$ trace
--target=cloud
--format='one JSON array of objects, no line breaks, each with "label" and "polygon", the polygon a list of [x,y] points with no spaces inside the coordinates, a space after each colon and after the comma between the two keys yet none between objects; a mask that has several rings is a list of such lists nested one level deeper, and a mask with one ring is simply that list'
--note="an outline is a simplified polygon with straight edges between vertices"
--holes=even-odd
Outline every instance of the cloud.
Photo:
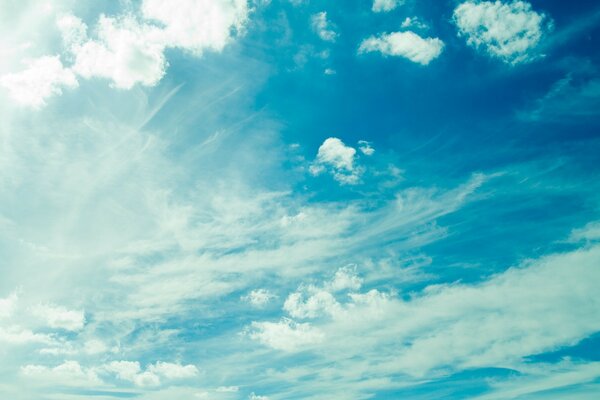
[{"label": "cloud", "polygon": [[355,165],[356,155],[356,150],[350,146],[346,146],[339,138],[331,137],[326,139],[319,148],[315,162],[311,165],[310,170],[313,175],[318,175],[328,169],[335,179],[342,184],[354,184],[358,183],[362,169]]},{"label": "cloud", "polygon": [[8,90],[9,94],[18,104],[35,108],[39,108],[45,105],[48,98],[62,93],[64,88],[76,88],[78,84],[75,74],[68,68],[64,68],[59,56],[44,56],[27,62],[27,68],[20,72],[7,74],[0,77],[0,85],[4,87]]},{"label": "cloud", "polygon": [[255,289],[250,292],[247,296],[242,297],[242,300],[246,301],[256,307],[261,307],[265,305],[273,299],[278,297],[266,289]]},{"label": "cloud", "polygon": [[357,143],[359,144],[359,149],[364,155],[369,156],[373,155],[375,152],[375,150],[368,141],[361,140]]},{"label": "cloud", "polygon": [[[419,294],[406,299],[374,289],[362,293],[352,292],[345,296],[340,296],[328,291],[326,282],[319,287],[309,286],[307,292],[311,297],[302,302],[303,295],[298,292],[292,293],[282,309],[292,316],[301,319],[314,319],[313,324],[303,326],[305,331],[319,333],[307,337],[319,339],[306,341],[314,353],[322,355],[326,362],[339,362],[335,354],[344,354],[344,359],[349,359],[354,355],[371,355],[369,366],[386,374],[406,374],[418,377],[423,376],[434,370],[455,370],[511,365],[514,369],[524,357],[570,345],[600,330],[600,300],[595,294],[597,289],[595,285],[600,273],[596,267],[600,259],[600,244],[566,253],[550,255],[508,270],[478,284],[450,284],[429,286]],[[277,333],[293,338],[305,336],[293,331],[291,320],[285,319],[278,323],[252,323],[260,331],[253,337],[273,348],[286,351],[306,350],[302,345],[290,346],[277,341]],[[376,351],[383,346],[391,350],[383,354]],[[337,365],[343,369],[353,369],[351,365]]]},{"label": "cloud", "polygon": [[327,13],[323,11],[315,14],[311,16],[311,22],[313,31],[319,36],[322,40],[330,42],[334,42],[338,35],[335,31],[331,22],[327,18]]},{"label": "cloud", "polygon": [[42,304],[34,307],[32,310],[34,315],[45,320],[49,327],[54,328],[63,329],[71,331],[77,331],[82,329],[85,324],[85,316],[83,310],[69,310],[63,307],[47,304]]},{"label": "cloud", "polygon": [[67,361],[55,367],[51,368],[39,365],[26,365],[21,368],[21,374],[29,378],[40,380],[57,385],[79,386],[88,387],[88,388],[100,385],[102,382],[94,371],[90,369],[85,369],[76,361]]},{"label": "cloud", "polygon": [[158,83],[164,75],[167,64],[164,54],[165,44],[162,37],[163,31],[154,26],[140,23],[131,16],[114,17],[100,16],[97,27],[98,40],[83,40],[82,36],[85,32],[80,21],[78,23],[73,16],[61,18],[58,22],[63,32],[63,39],[67,43],[75,59],[73,67],[74,72],[86,79],[97,77],[109,79],[114,87],[122,89],[130,89],[136,84],[152,86]]},{"label": "cloud", "polygon": [[511,64],[516,64],[532,60],[535,56],[533,51],[541,40],[547,26],[545,24],[546,16],[533,10],[530,3],[523,1],[513,1],[509,3],[484,1],[483,2],[467,1],[457,6],[453,14],[453,19],[459,30],[459,35],[466,37],[468,45],[478,48],[482,48],[490,55]]},{"label": "cloud", "polygon": [[11,316],[16,308],[16,304],[18,300],[18,294],[14,292],[5,298],[0,298],[0,318],[6,318]]},{"label": "cloud", "polygon": [[285,318],[278,322],[253,322],[250,329],[247,332],[250,338],[275,349],[285,351],[301,351],[306,347],[320,342],[323,338],[322,333],[308,323],[298,323],[288,318]]},{"label": "cloud", "polygon": [[404,0],[374,0],[373,3],[372,7],[372,11],[377,12],[388,12],[394,9],[403,4],[404,4]]},{"label": "cloud", "polygon": [[247,0],[174,0],[167,3],[160,0],[144,0],[141,6],[142,13],[146,19],[158,21],[164,24],[164,40],[167,46],[180,48],[191,52],[196,55],[200,55],[206,50],[221,52],[237,34],[243,31],[248,19],[249,9]]},{"label": "cloud", "polygon": [[0,326],[0,341],[5,343],[18,345],[31,344],[52,344],[55,342],[51,336],[44,334],[35,333],[28,329],[24,329],[18,326],[10,326],[6,328]]},{"label": "cloud", "polygon": [[370,52],[379,52],[384,55],[397,56],[403,57],[413,62],[423,65],[427,65],[433,60],[440,56],[444,48],[444,44],[439,38],[423,38],[417,34],[411,31],[395,32],[387,34],[382,34],[377,37],[373,36],[363,40],[360,45],[358,50],[359,54]]},{"label": "cloud", "polygon": [[101,367],[103,371],[114,374],[120,379],[131,382],[140,387],[151,387],[161,385],[161,377],[168,380],[174,380],[191,378],[198,375],[198,369],[193,365],[184,365],[159,361],[150,365],[143,371],[138,361],[113,361]]},{"label": "cloud", "polygon": [[547,123],[562,122],[585,122],[598,117],[598,110],[600,107],[600,79],[570,72],[567,76],[554,83],[548,92],[543,96],[535,101],[531,108],[525,110],[518,113],[518,117],[523,120],[528,121]]}]

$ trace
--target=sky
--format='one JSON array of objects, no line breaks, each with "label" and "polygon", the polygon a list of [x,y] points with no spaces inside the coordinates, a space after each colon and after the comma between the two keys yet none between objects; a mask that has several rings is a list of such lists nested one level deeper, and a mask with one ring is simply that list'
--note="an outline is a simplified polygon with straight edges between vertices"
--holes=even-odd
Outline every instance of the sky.
[{"label": "sky", "polygon": [[13,400],[378,399],[597,399],[600,392],[600,48],[600,6],[597,1],[526,0],[164,0],[0,0],[0,398]]}]

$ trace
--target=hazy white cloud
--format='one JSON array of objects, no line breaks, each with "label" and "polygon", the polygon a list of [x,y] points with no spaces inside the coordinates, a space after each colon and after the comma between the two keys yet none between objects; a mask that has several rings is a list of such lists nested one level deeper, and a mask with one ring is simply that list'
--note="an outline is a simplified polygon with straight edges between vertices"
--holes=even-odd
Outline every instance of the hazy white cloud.
[{"label": "hazy white cloud", "polygon": [[309,323],[298,323],[288,318],[284,318],[278,322],[253,322],[250,329],[248,331],[249,337],[265,345],[278,350],[289,351],[300,351],[309,346],[323,341],[323,334]]},{"label": "hazy white cloud", "polygon": [[21,345],[33,343],[44,344],[52,344],[55,342],[51,336],[45,334],[35,333],[28,329],[23,328],[18,326],[12,325],[13,326],[4,327],[0,326],[0,342],[2,342],[10,344]]},{"label": "hazy white cloud", "polygon": [[373,0],[372,11],[377,12],[387,12],[392,10],[403,4],[405,0]]},{"label": "hazy white cloud", "polygon": [[64,88],[74,88],[78,86],[78,83],[74,73],[70,69],[63,66],[59,56],[45,56],[26,62],[27,68],[21,72],[6,74],[0,78],[0,85],[6,88],[11,97],[19,104],[38,108],[45,105],[48,98],[62,93]]},{"label": "hazy white cloud", "polygon": [[397,56],[403,57],[413,62],[423,65],[427,65],[433,60],[440,56],[444,48],[444,44],[439,38],[424,38],[411,31],[395,32],[387,34],[382,34],[378,36],[372,36],[362,41],[359,47],[358,53],[379,52],[384,55]]},{"label": "hazy white cloud", "polygon": [[256,307],[261,307],[267,304],[273,299],[278,297],[266,289],[262,288],[253,290],[247,295],[242,297],[242,300],[246,301]]},{"label": "hazy white cloud", "polygon": [[144,0],[140,8],[145,18],[161,22],[164,26],[164,40],[166,45],[170,47],[178,47],[189,51],[200,56],[204,50],[221,51],[237,34],[242,32],[248,19],[249,9],[247,0],[175,0],[167,2],[159,0]]},{"label": "hazy white cloud", "polygon": [[26,365],[21,368],[21,374],[29,378],[48,382],[56,385],[83,386],[88,388],[100,385],[102,382],[97,375],[92,369],[85,369],[76,361],[65,361],[64,363],[52,368],[40,365]]},{"label": "hazy white cloud", "polygon": [[371,143],[367,141],[362,140],[358,142],[359,145],[359,149],[364,155],[369,156],[373,155],[375,152],[375,148],[371,147]]},{"label": "hazy white cloud", "polygon": [[533,10],[531,4],[525,1],[513,1],[509,3],[498,1],[493,2],[489,1],[467,1],[458,5],[454,11],[453,19],[459,30],[459,35],[465,36],[469,45],[478,48],[482,48],[492,56],[499,58],[508,63],[514,64],[530,60],[534,57],[532,50],[538,45],[544,33],[546,16]]},{"label": "hazy white cloud", "polygon": [[322,40],[331,42],[335,41],[335,40],[338,35],[334,29],[332,24],[327,18],[327,13],[324,11],[312,15],[311,19],[312,29]]},{"label": "hazy white cloud", "polygon": [[196,366],[192,365],[184,365],[172,363],[162,362],[159,361],[154,364],[149,366],[148,371],[164,377],[168,379],[181,379],[190,378],[198,375],[198,370]]},{"label": "hazy white cloud", "polygon": [[[319,340],[309,341],[316,354],[344,354],[344,358],[356,354],[373,354],[372,364],[385,370],[384,374],[401,373],[420,376],[439,368],[459,369],[505,365],[517,365],[522,358],[575,343],[600,329],[600,299],[595,294],[597,289],[595,284],[600,274],[596,266],[600,259],[600,245],[567,253],[551,255],[509,270],[481,283],[471,285],[465,284],[429,286],[422,293],[407,300],[402,300],[392,293],[385,293],[375,289],[362,293],[352,292],[342,301],[324,288],[309,287],[306,292],[311,298],[300,292],[292,293],[284,306],[284,311],[298,318],[320,318],[303,328],[319,333]],[[287,346],[274,339],[276,332],[284,331],[291,339],[302,335],[288,332],[290,320],[277,323],[252,323],[258,331],[254,338],[271,347],[287,351],[303,350],[303,346]],[[392,350],[385,354],[375,355],[382,345]]]},{"label": "hazy white cloud", "polygon": [[411,27],[419,29],[427,29],[428,25],[420,20],[418,17],[406,17],[403,21],[401,25],[402,28],[409,28]]},{"label": "hazy white cloud", "polygon": [[69,310],[63,307],[47,304],[41,304],[34,307],[32,311],[36,316],[42,319],[47,323],[49,327],[54,328],[63,329],[71,331],[77,331],[83,328],[85,324],[85,316],[83,310]]},{"label": "hazy white cloud", "polygon": [[8,297],[4,298],[0,298],[0,319],[10,317],[13,313],[16,308],[17,300],[18,302],[18,297],[17,293],[13,292]]}]

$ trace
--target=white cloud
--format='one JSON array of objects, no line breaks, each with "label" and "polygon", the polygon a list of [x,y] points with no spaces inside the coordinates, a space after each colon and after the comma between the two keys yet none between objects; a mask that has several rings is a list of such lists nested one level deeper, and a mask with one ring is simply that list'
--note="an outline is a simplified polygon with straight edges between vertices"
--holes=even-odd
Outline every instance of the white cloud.
[{"label": "white cloud", "polygon": [[242,300],[246,301],[256,307],[261,307],[265,305],[273,299],[278,297],[269,291],[269,290],[261,288],[262,289],[257,289],[253,290],[246,296],[242,297]]},{"label": "white cloud", "polygon": [[306,295],[302,291],[293,293],[289,295],[284,304],[283,309],[292,317],[301,319],[314,318],[324,315],[333,315],[338,311],[339,305],[334,296],[330,293],[324,290],[320,290],[316,288],[311,287],[306,290],[309,295],[305,300]]},{"label": "white cloud", "polygon": [[266,396],[258,395],[257,396],[254,392],[250,394],[248,398],[250,399],[248,400],[268,400],[270,399]]},{"label": "white cloud", "polygon": [[427,29],[428,25],[420,20],[418,17],[406,17],[402,23],[400,27],[405,28],[413,27],[419,29]]},{"label": "white cloud", "polygon": [[310,172],[314,175],[318,175],[328,169],[336,180],[343,184],[354,184],[358,183],[362,169],[355,166],[356,150],[350,146],[346,146],[340,139],[332,137],[325,140],[319,148],[315,162],[310,166]]},{"label": "white cloud", "polygon": [[43,334],[35,333],[28,329],[24,329],[18,326],[10,326],[5,328],[0,326],[0,342],[19,345],[34,343],[45,344],[51,344],[55,342],[49,335]]},{"label": "white cloud", "polygon": [[32,309],[33,314],[42,319],[47,323],[49,327],[54,328],[63,329],[71,331],[77,331],[82,329],[85,324],[85,316],[83,310],[69,310],[63,307],[46,304],[40,304]]},{"label": "white cloud", "polygon": [[153,373],[164,377],[168,379],[181,379],[190,378],[198,375],[198,369],[193,365],[184,365],[172,363],[162,362],[160,361],[148,367],[148,371]]},{"label": "white cloud", "polygon": [[323,334],[317,329],[313,327],[308,323],[298,323],[288,318],[284,318],[279,322],[253,322],[248,333],[251,338],[260,342],[263,344],[278,350],[287,351],[296,351],[301,350],[308,346],[321,342],[323,339]]},{"label": "white cloud", "polygon": [[327,18],[327,13],[323,11],[312,15],[311,19],[312,29],[321,39],[325,41],[334,42],[338,35],[333,28],[332,24]]},{"label": "white cloud", "polygon": [[74,73],[69,68],[64,68],[59,56],[44,56],[27,62],[27,68],[21,72],[6,74],[0,78],[0,85],[6,88],[11,96],[18,104],[38,108],[45,105],[48,98],[53,96],[62,94],[63,88],[74,88],[78,86],[78,83]]},{"label": "white cloud", "polygon": [[11,316],[15,310],[18,299],[17,293],[13,292],[8,297],[4,298],[0,298],[0,318],[6,318]]},{"label": "white cloud", "polygon": [[101,367],[104,371],[115,374],[120,379],[134,383],[136,386],[145,387],[157,386],[161,384],[161,377],[170,380],[184,379],[193,377],[198,374],[198,369],[193,365],[184,365],[159,361],[149,366],[143,371],[138,361],[113,361]]},{"label": "white cloud", "polygon": [[509,3],[485,1],[481,2],[467,1],[457,6],[454,11],[453,19],[459,30],[459,34],[466,37],[468,44],[477,48],[482,48],[492,56],[499,58],[508,63],[514,64],[527,61],[533,58],[532,50],[537,46],[543,36],[545,15],[534,11],[530,3],[523,1],[513,1]]},{"label": "white cloud", "polygon": [[424,65],[428,65],[433,60],[440,56],[444,48],[444,44],[439,38],[423,38],[417,34],[411,31],[395,32],[378,36],[372,36],[363,40],[359,47],[359,53],[374,52],[379,52],[385,55],[398,56],[406,58],[410,61]]},{"label": "white cloud", "polygon": [[[293,293],[284,307],[285,311],[302,318],[312,318],[327,315],[331,318],[317,320],[305,328],[319,332],[319,339],[310,342],[315,354],[332,355],[328,362],[335,362],[335,354],[344,354],[344,358],[360,354],[372,354],[371,363],[384,373],[403,373],[418,377],[441,368],[453,370],[510,365],[516,368],[522,358],[573,344],[600,329],[600,299],[596,295],[600,271],[596,267],[600,259],[600,245],[567,253],[551,255],[509,270],[481,283],[431,286],[418,295],[406,300],[373,289],[365,293],[350,293],[346,302],[337,301],[331,296],[322,295],[323,289],[313,290],[315,301],[299,301],[303,298]],[[286,336],[294,336],[288,331],[289,320],[279,323],[252,323],[261,328],[255,338],[272,347],[287,351],[303,350],[303,346],[289,346],[276,341]],[[394,350],[381,355],[376,352],[382,345]],[[338,366],[349,369],[353,366]]]},{"label": "white cloud", "polygon": [[357,274],[355,266],[349,266],[338,269],[336,272],[333,279],[327,283],[325,287],[334,292],[345,290],[356,290],[360,289],[363,281]]},{"label": "white cloud", "polygon": [[247,0],[174,0],[167,2],[160,0],[144,0],[141,7],[144,16],[148,19],[159,21],[165,25],[164,34],[165,41],[169,47],[178,47],[192,52],[197,55],[201,55],[204,50],[221,51],[232,40],[235,35],[243,30],[248,18],[249,9]]},{"label": "white cloud", "polygon": [[164,54],[165,45],[162,30],[154,26],[140,23],[130,16],[114,18],[105,16],[101,16],[98,22],[97,31],[98,39],[83,41],[81,37],[85,31],[73,17],[65,17],[58,21],[62,28],[65,41],[70,41],[69,46],[75,58],[73,69],[77,74],[87,79],[97,77],[109,79],[116,88],[129,89],[137,83],[148,86],[153,86],[164,76],[167,65]]},{"label": "white cloud", "polygon": [[372,7],[372,11],[377,12],[388,12],[394,9],[403,4],[404,4],[404,0],[374,0],[373,3]]},{"label": "white cloud", "polygon": [[39,365],[26,365],[21,368],[21,374],[27,377],[48,382],[56,385],[83,386],[88,388],[102,383],[93,369],[85,369],[76,361],[65,361],[64,363],[52,368]]},{"label": "white cloud", "polygon": [[216,392],[228,393],[232,393],[240,391],[238,386],[221,386],[216,389]]},{"label": "white cloud", "polygon": [[373,155],[375,152],[375,150],[368,141],[361,140],[357,143],[359,144],[359,149],[364,155],[369,156]]}]

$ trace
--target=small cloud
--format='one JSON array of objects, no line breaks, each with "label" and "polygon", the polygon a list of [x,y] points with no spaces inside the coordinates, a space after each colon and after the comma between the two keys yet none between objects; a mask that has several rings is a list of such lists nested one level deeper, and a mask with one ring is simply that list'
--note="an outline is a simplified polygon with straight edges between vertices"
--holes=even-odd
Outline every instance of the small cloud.
[{"label": "small cloud", "polygon": [[404,21],[402,22],[401,27],[404,28],[409,28],[411,27],[419,29],[427,29],[428,25],[420,21],[421,20],[417,17],[406,17]]},{"label": "small cloud", "polygon": [[379,52],[384,55],[397,56],[403,57],[413,62],[423,65],[427,65],[433,60],[440,56],[444,48],[444,44],[439,38],[423,38],[417,34],[411,31],[395,32],[378,36],[372,36],[362,41],[359,47],[358,54],[370,52]]},{"label": "small cloud", "polygon": [[498,58],[507,63],[514,64],[529,61],[535,58],[531,52],[539,44],[545,29],[551,25],[545,25],[546,16],[533,10],[531,4],[525,1],[514,1],[510,3],[483,1],[466,1],[455,8],[453,15],[453,20],[459,30],[459,36],[465,36],[468,44],[476,48],[483,48],[490,56]]},{"label": "small cloud", "polygon": [[327,75],[335,75],[337,73],[334,69],[328,68],[327,67],[324,71],[324,74]]},{"label": "small cloud", "polygon": [[329,171],[337,181],[343,184],[357,184],[363,169],[359,167],[355,166],[356,149],[346,145],[338,138],[331,137],[325,140],[319,148],[315,162],[311,166],[309,170],[315,176],[320,174],[325,171]]},{"label": "small cloud", "polygon": [[403,0],[375,0],[373,1],[372,10],[374,12],[387,12],[391,11],[401,5],[406,1]]},{"label": "small cloud", "polygon": [[359,149],[364,155],[369,156],[373,155],[375,153],[375,149],[371,147],[370,142],[362,140],[361,139],[358,143],[359,145]]},{"label": "small cloud", "polygon": [[330,42],[334,42],[338,35],[335,31],[331,22],[327,18],[327,13],[325,11],[314,14],[311,18],[311,22],[313,30],[322,40]]},{"label": "small cloud", "polygon": [[0,318],[7,318],[13,315],[18,300],[18,296],[16,292],[12,292],[8,297],[4,298],[0,298]]},{"label": "small cloud", "polygon": [[257,289],[252,291],[247,295],[242,297],[242,301],[243,300],[251,304],[256,307],[261,307],[265,305],[273,299],[278,297],[266,289]]}]

